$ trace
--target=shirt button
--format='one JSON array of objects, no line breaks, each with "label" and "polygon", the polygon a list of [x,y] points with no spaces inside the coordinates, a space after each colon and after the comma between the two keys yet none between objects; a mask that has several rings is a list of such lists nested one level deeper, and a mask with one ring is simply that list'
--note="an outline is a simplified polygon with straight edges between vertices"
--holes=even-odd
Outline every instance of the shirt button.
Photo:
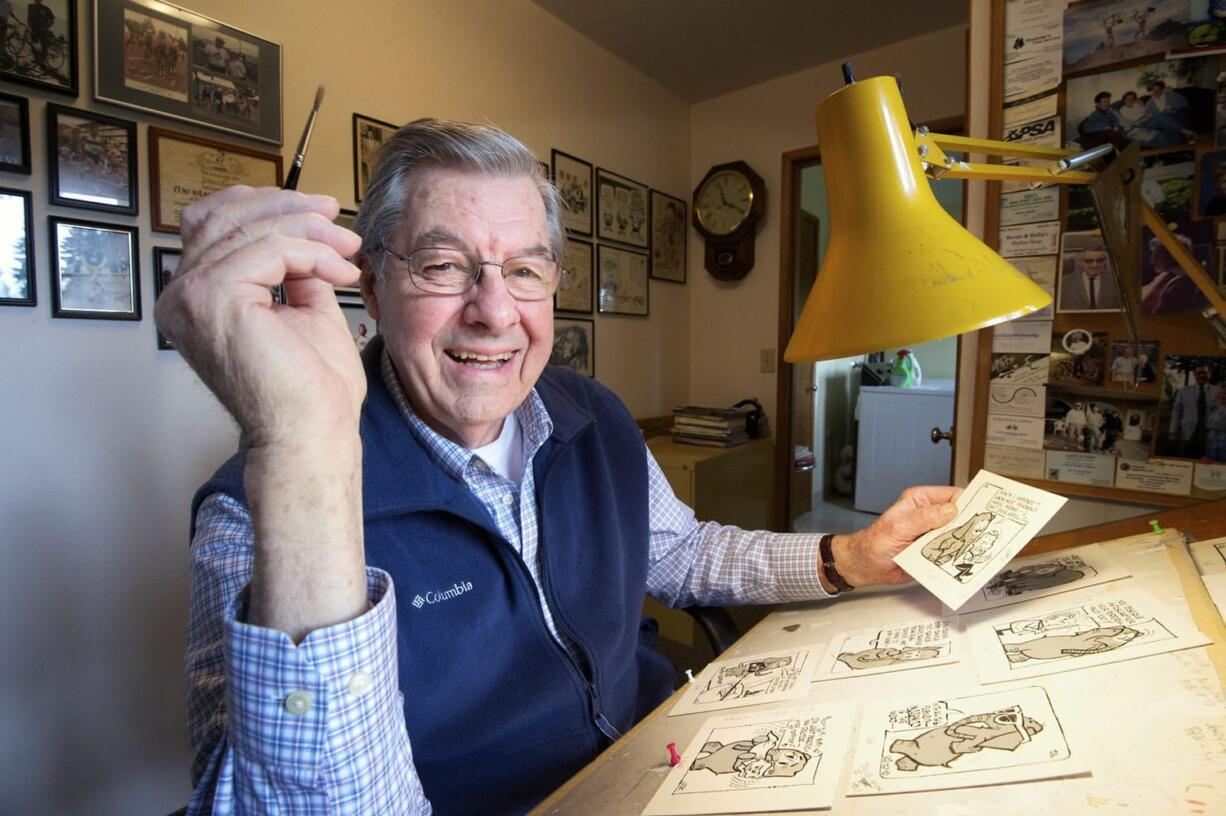
[{"label": "shirt button", "polygon": [[295,690],[288,694],[284,701],[284,707],[287,713],[293,716],[304,716],[310,711],[312,704],[312,698],[310,694],[301,690]]},{"label": "shirt button", "polygon": [[373,679],[369,673],[365,671],[358,671],[351,676],[348,681],[347,687],[350,694],[356,697],[360,697],[370,691],[374,687]]},{"label": "shirt button", "polygon": [[503,502],[507,507],[511,506],[514,502],[514,497],[512,493],[508,493],[504,495]]}]

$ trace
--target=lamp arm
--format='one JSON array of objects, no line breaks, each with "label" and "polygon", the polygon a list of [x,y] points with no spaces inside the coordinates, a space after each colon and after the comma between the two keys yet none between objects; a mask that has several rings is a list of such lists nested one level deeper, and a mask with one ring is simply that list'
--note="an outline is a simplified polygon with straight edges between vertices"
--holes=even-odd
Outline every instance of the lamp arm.
[{"label": "lamp arm", "polygon": [[[1077,151],[1014,144],[1002,141],[935,134],[922,127],[916,130],[916,140],[926,173],[935,178],[999,181],[1022,181],[1040,184],[1091,184],[1097,176],[1095,172],[1075,171],[1061,172],[1055,164],[1050,168],[976,163],[955,161],[944,153],[942,146],[997,156],[1040,158],[1057,160],[1077,155]],[[1143,222],[1151,230],[1209,302],[1219,315],[1226,315],[1226,302],[1217,286],[1200,264],[1157,215],[1149,204],[1142,199],[1140,203]]]}]

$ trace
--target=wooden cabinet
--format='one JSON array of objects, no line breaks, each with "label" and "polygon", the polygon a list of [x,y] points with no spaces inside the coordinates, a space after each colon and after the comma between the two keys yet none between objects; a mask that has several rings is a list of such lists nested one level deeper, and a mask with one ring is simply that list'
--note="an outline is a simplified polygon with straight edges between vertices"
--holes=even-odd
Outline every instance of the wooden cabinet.
[{"label": "wooden cabinet", "polygon": [[[758,439],[733,448],[711,448],[674,442],[669,436],[650,439],[648,445],[678,498],[693,509],[699,521],[714,521],[747,529],[769,529],[772,522],[774,474],[773,467],[774,439]],[[692,619],[683,612],[667,608],[648,597],[644,611],[659,621],[662,635],[687,646],[694,646],[696,634]]]}]

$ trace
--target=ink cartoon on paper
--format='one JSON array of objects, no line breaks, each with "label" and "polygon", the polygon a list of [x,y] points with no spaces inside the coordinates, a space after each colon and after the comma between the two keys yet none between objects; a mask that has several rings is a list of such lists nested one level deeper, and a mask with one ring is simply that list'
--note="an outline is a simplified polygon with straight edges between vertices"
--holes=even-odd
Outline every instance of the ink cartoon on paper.
[{"label": "ink cartoon on paper", "polygon": [[868,675],[925,666],[956,662],[952,629],[952,617],[865,629],[837,634],[832,638],[822,665],[814,679],[819,680]]},{"label": "ink cartoon on paper", "polygon": [[969,715],[947,725],[933,727],[912,738],[894,740],[887,749],[894,758],[894,768],[899,771],[912,772],[922,767],[950,767],[956,759],[985,750],[1015,751],[1044,729],[1042,724],[1026,715],[1019,705],[996,711]]},{"label": "ink cartoon on paper", "polygon": [[694,702],[700,704],[745,698],[780,690],[793,684],[807,656],[807,651],[792,655],[782,655],[748,660],[721,667],[703,685]]},{"label": "ink cartoon on paper", "polygon": [[1094,576],[1097,572],[1079,556],[1053,558],[1043,562],[1006,569],[993,578],[984,588],[983,593],[986,598],[993,599],[1017,596],[1063,585]]},{"label": "ink cartoon on paper", "polygon": [[744,725],[710,728],[697,752],[673,790],[674,794],[689,794],[736,790],[762,790],[782,787],[812,785],[822,760],[823,744],[831,717],[823,716],[783,719]]},{"label": "ink cartoon on paper", "polygon": [[1011,667],[1046,661],[1078,660],[1090,656],[1101,655],[1136,644],[1174,638],[1174,634],[1157,619],[1143,616],[1128,600],[1118,599],[995,624],[994,632],[1000,648]]}]

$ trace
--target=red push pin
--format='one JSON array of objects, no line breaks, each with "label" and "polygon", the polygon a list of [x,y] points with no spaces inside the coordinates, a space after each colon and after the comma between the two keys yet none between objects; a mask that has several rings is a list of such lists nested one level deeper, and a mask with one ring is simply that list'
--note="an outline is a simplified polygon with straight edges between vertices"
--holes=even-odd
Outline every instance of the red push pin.
[{"label": "red push pin", "polygon": [[675,766],[681,763],[682,759],[681,755],[677,752],[675,743],[669,743],[667,746],[670,756],[669,758],[670,766]]}]

